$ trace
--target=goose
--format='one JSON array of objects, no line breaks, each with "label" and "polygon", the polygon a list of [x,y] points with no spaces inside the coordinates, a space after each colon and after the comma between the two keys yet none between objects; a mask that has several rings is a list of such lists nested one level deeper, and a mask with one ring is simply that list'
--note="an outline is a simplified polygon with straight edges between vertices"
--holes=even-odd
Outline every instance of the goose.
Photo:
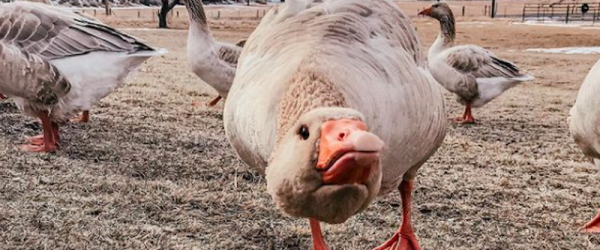
[{"label": "goose", "polygon": [[223,98],[227,98],[228,93],[234,78],[236,72],[237,64],[245,40],[241,40],[237,45],[216,41],[209,28],[207,19],[203,5],[202,0],[185,0],[185,4],[189,15],[189,31],[187,47],[188,58],[190,66],[195,74],[218,92],[218,96],[207,104],[209,106],[214,106]]},{"label": "goose", "polygon": [[[593,159],[594,165],[600,169],[600,99],[597,98],[600,93],[600,59],[591,70],[585,79],[579,91],[576,102],[570,111],[570,132],[576,143],[582,150],[585,155]],[[600,212],[595,218],[584,226],[581,230],[587,232],[600,233]]]},{"label": "goose", "polygon": [[[123,85],[126,76],[149,58],[164,54],[165,50],[157,50],[147,45],[140,40],[71,10],[54,7],[39,3],[25,2],[0,4],[0,42],[15,46],[24,52],[36,55],[54,65],[69,82],[71,86],[70,90],[52,110],[49,115],[51,120],[57,123],[61,123],[77,113],[83,111],[83,121],[89,119],[89,111],[94,104],[117,88]],[[12,99],[21,109],[25,109],[30,104],[28,100],[12,93],[3,93]],[[47,146],[42,150],[33,150],[37,152],[50,152],[56,148]],[[35,140],[44,136],[41,135],[31,138]]]},{"label": "goose", "polygon": [[67,79],[60,72],[56,67],[37,55],[24,52],[16,46],[0,42],[0,57],[4,63],[0,73],[0,90],[10,96],[17,97],[24,101],[21,107],[25,114],[40,118],[42,123],[44,132],[43,136],[31,139],[32,144],[23,146],[25,150],[36,152],[49,151],[55,150],[56,145],[60,140],[58,132],[58,124],[50,119],[53,110],[70,91],[71,86]]},{"label": "goose", "polygon": [[235,79],[224,108],[224,126],[228,140],[240,158],[249,166],[266,175],[267,189],[277,207],[287,215],[309,219],[315,249],[327,249],[320,227],[320,222],[337,224],[364,210],[376,196],[387,194],[397,188],[401,192],[403,216],[402,224],[392,238],[377,249],[395,249],[399,245],[411,249],[420,249],[411,222],[411,193],[417,169],[440,147],[446,132],[446,123],[442,94],[438,84],[428,71],[421,43],[409,18],[391,0],[333,0],[317,5],[299,0],[292,0],[271,9],[248,39],[240,58]]},{"label": "goose", "polygon": [[434,18],[440,22],[441,27],[438,37],[430,48],[428,54],[428,64],[432,74],[437,81],[450,92],[454,93],[461,104],[465,105],[465,111],[462,117],[454,118],[455,123],[474,123],[475,120],[470,109],[481,107],[497,97],[507,90],[522,82],[534,79],[531,75],[525,74],[514,64],[498,57],[493,53],[479,46],[473,45],[454,45],[455,35],[455,23],[453,13],[447,3],[437,2],[418,13]]}]

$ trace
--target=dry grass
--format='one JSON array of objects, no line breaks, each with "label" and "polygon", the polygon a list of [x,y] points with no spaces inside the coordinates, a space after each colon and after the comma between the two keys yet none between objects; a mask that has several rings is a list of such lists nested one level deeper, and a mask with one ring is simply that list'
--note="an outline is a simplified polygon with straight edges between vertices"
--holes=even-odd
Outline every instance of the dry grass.
[{"label": "dry grass", "polygon": [[[103,100],[93,112],[90,124],[70,124],[62,128],[65,144],[57,154],[38,155],[23,153],[14,146],[25,141],[25,137],[42,132],[40,126],[32,119],[23,117],[9,102],[0,102],[0,199],[0,249],[306,249],[310,248],[310,233],[307,221],[282,216],[265,191],[265,180],[238,160],[226,141],[222,127],[222,103],[217,108],[191,107],[192,100],[207,101],[216,94],[192,74],[187,66],[185,49],[187,32],[183,30],[127,30],[157,46],[169,49],[171,53],[147,62],[140,71],[129,79],[129,84]],[[460,42],[480,44],[515,62],[538,77],[535,81],[518,86],[475,113],[480,123],[473,126],[451,126],[444,145],[419,173],[414,194],[414,224],[423,249],[600,249],[600,238],[576,232],[578,228],[595,214],[600,196],[597,170],[585,160],[569,137],[566,119],[578,87],[598,55],[548,55],[522,52],[524,48],[595,45],[600,44],[600,38],[590,30],[517,26],[501,22],[458,24]],[[378,200],[365,212],[340,225],[325,227],[326,236],[333,249],[365,249],[373,247],[390,237],[400,223],[400,197],[395,193]],[[248,36],[256,21],[213,21],[214,33],[219,39],[232,42]],[[437,23],[421,18],[415,22],[426,46],[432,42],[437,31]],[[461,107],[447,94],[447,115],[454,116],[462,112]],[[143,24],[135,27],[151,27],[155,24]]]}]

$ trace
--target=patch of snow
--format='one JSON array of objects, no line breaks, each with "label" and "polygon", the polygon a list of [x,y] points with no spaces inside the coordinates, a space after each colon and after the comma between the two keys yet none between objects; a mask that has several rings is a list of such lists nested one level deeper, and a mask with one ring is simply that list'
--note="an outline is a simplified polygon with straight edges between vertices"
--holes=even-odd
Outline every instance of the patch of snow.
[{"label": "patch of snow", "polygon": [[600,54],[600,47],[565,47],[561,48],[550,48],[546,49],[542,48],[536,48],[524,50],[527,52],[547,53],[558,54]]},{"label": "patch of snow", "polygon": [[151,28],[119,28],[119,30],[124,31],[146,31],[171,32],[188,32],[188,30],[187,29],[183,30],[175,29],[169,29]]},{"label": "patch of snow", "polygon": [[537,21],[533,21],[529,20],[531,21],[519,22],[513,22],[509,24],[514,25],[521,25],[538,26],[559,27],[566,27],[571,28],[575,27],[596,28],[594,27],[589,27],[593,25],[589,22],[572,22],[566,23],[563,21],[557,21],[553,20],[541,21],[535,20]]},{"label": "patch of snow", "polygon": [[458,24],[462,24],[473,25],[477,24],[482,25],[491,24],[491,22],[479,21],[473,21],[469,22],[458,22]]}]

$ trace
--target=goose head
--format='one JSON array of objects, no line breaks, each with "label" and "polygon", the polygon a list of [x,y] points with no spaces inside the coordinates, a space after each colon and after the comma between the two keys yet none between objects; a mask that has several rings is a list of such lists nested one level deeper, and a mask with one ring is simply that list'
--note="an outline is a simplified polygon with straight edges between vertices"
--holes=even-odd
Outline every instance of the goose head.
[{"label": "goose head", "polygon": [[443,2],[438,2],[434,3],[429,7],[419,12],[419,15],[423,15],[431,17],[438,20],[443,20],[444,18],[453,17],[452,11],[448,4]]},{"label": "goose head", "polygon": [[384,143],[379,137],[369,131],[362,114],[355,110],[344,108],[318,108],[303,114],[279,140],[271,157],[266,171],[267,187],[276,204],[283,212],[296,217],[311,218],[334,224],[343,222],[353,215],[365,209],[378,194],[381,183],[381,170],[379,152],[383,149]]}]

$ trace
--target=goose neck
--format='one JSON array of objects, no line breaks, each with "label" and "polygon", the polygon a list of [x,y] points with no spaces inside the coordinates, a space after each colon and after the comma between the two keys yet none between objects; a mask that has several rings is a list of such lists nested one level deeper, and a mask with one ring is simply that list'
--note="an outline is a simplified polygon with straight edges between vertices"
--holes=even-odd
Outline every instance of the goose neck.
[{"label": "goose neck", "polygon": [[446,45],[452,45],[454,42],[456,30],[455,32],[455,21],[453,16],[451,15],[444,15],[446,16],[442,16],[439,20],[440,24],[440,33],[439,37],[443,38],[443,43]]},{"label": "goose neck", "polygon": [[190,23],[194,23],[199,24],[204,27],[207,26],[207,19],[203,5],[202,0],[187,0],[185,5],[189,15]]}]

